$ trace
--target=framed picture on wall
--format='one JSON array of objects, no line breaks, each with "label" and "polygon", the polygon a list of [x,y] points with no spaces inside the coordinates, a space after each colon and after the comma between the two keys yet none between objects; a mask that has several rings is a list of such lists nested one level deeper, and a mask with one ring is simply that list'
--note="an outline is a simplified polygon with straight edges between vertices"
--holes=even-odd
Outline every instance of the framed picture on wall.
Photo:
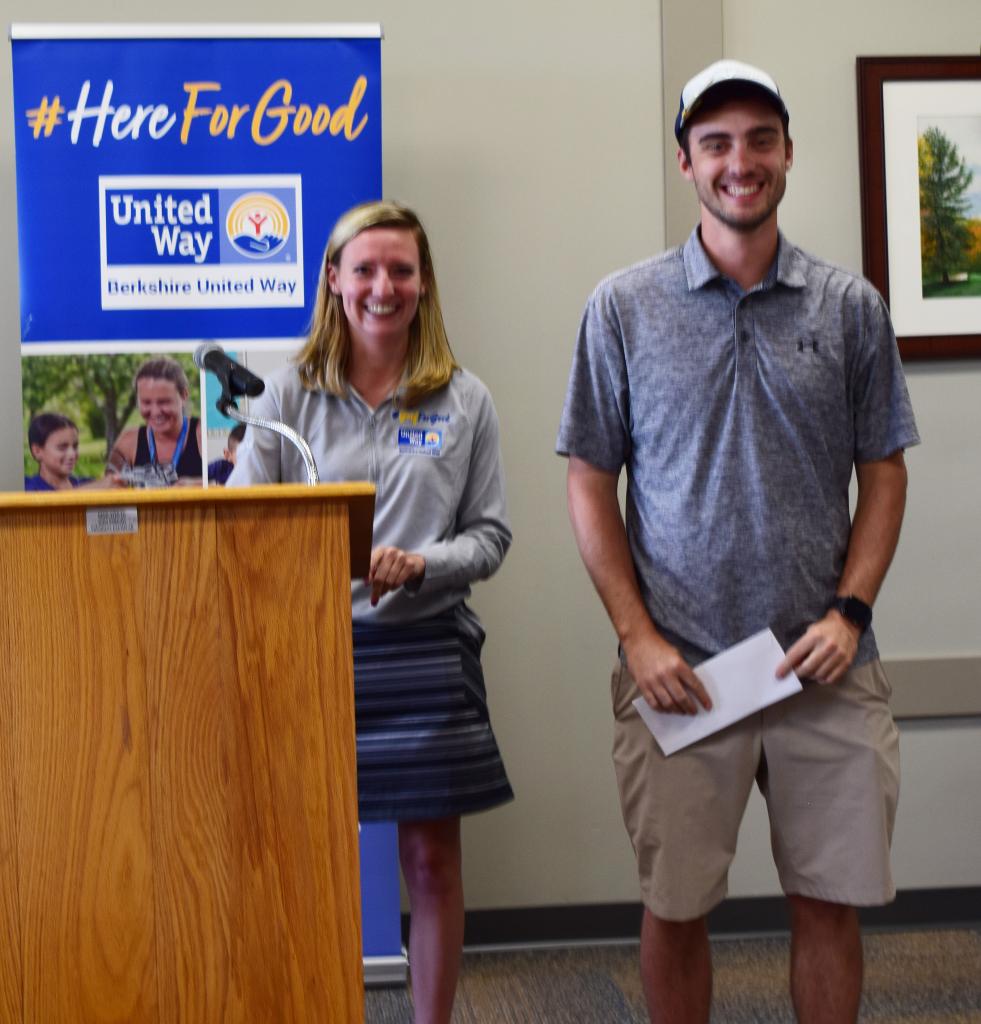
[{"label": "framed picture on wall", "polygon": [[887,300],[904,359],[981,357],[981,56],[947,57],[858,57],[857,66],[864,273]]}]

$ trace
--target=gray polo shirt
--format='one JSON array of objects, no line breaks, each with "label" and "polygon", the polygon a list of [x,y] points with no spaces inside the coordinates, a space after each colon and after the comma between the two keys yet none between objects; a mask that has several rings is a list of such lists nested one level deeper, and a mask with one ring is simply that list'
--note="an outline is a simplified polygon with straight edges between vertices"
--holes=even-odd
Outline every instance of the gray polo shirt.
[{"label": "gray polo shirt", "polygon": [[[372,546],[391,545],[425,556],[427,569],[422,585],[410,594],[404,587],[383,597],[376,608],[370,606],[370,590],[359,580],[353,584],[353,614],[355,621],[404,622],[430,617],[461,604],[470,592],[470,582],[488,577],[498,568],[512,540],[505,503],[497,417],[489,392],[479,379],[463,369],[455,372],[449,384],[413,409],[400,409],[390,397],[373,411],[352,388],[347,398],[303,390],[295,367],[288,366],[268,376],[265,391],[249,408],[254,414],[285,422],[296,429],[310,445],[322,481],[368,481],[377,487]],[[249,427],[237,454],[236,466],[228,482],[229,486],[307,480],[302,460],[294,446],[275,432]]]},{"label": "gray polo shirt", "polygon": [[[882,298],[866,280],[806,254],[780,237],[777,259],[766,280],[748,293],[718,272],[703,249],[696,229],[685,245],[606,278],[591,296],[583,316],[556,448],[614,474],[627,467],[626,529],[645,604],[658,627],[694,664],[769,625],[785,648],[826,611],[842,571],[850,532],[849,483],[854,463],[881,459],[919,442],[891,324]],[[871,629],[861,638],[856,665],[878,656]]]}]

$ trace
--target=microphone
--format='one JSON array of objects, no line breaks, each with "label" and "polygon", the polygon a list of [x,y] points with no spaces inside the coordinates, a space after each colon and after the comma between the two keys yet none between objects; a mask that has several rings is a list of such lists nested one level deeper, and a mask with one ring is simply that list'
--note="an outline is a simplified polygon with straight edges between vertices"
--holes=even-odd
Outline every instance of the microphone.
[{"label": "microphone", "polygon": [[213,342],[204,342],[193,352],[193,361],[198,368],[211,371],[220,381],[223,391],[222,400],[226,397],[233,399],[241,396],[256,397],[264,391],[265,384],[263,380],[228,356],[220,346]]}]

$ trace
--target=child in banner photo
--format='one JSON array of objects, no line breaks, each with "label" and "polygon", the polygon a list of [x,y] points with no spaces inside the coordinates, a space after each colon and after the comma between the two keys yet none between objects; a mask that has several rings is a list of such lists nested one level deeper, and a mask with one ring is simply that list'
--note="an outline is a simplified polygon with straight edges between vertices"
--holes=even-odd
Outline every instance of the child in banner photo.
[{"label": "child in banner photo", "polygon": [[225,484],[235,466],[237,448],[245,436],[246,424],[239,423],[229,432],[222,458],[208,462],[208,482],[220,486]]},{"label": "child in banner photo", "polygon": [[79,457],[79,432],[75,423],[68,417],[59,413],[47,412],[35,416],[29,425],[28,438],[31,454],[38,465],[38,472],[31,476],[25,476],[24,485],[25,491],[48,491],[70,489],[92,483],[91,478],[78,478],[72,474]]}]

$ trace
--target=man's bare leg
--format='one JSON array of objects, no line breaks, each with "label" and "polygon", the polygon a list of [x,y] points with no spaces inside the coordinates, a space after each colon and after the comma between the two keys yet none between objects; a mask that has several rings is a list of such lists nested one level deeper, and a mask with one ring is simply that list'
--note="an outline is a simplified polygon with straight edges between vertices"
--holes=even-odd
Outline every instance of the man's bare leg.
[{"label": "man's bare leg", "polygon": [[650,1020],[654,1024],[708,1024],[712,983],[711,956],[706,921],[702,918],[682,922],[666,921],[656,917],[645,909],[641,934],[641,974]]},{"label": "man's bare leg", "polygon": [[791,993],[798,1021],[802,1024],[853,1024],[857,1020],[862,987],[863,957],[857,911],[853,907],[821,901],[801,896],[790,896],[791,924]]}]

